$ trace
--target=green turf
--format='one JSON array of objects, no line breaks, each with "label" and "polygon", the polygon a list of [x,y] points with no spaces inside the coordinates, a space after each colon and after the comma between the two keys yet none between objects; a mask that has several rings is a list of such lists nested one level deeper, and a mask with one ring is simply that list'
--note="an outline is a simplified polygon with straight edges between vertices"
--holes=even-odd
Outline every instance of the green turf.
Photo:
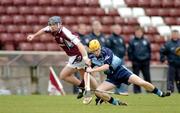
[{"label": "green turf", "polygon": [[113,106],[109,104],[105,104],[98,106],[96,106],[94,100],[93,101],[90,105],[84,105],[82,104],[82,100],[77,100],[75,95],[61,96],[44,96],[40,95],[26,96],[0,96],[0,113],[180,113],[180,94],[174,94],[170,97],[165,98],[161,98],[154,95],[148,94],[140,94],[136,95],[132,94],[129,96],[115,96],[118,98],[129,103],[127,107],[123,106]]}]

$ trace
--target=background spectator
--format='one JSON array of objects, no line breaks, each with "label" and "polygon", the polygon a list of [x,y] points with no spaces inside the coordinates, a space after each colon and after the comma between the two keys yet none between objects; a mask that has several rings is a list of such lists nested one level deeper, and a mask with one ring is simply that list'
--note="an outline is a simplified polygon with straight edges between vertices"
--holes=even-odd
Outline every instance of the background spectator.
[{"label": "background spectator", "polygon": [[[126,48],[124,39],[123,38],[120,34],[122,30],[121,31],[121,27],[117,24],[115,25],[113,25],[112,28],[112,33],[108,38],[107,43],[107,47],[108,47],[112,50],[115,55],[122,59],[124,65],[124,57],[126,52]],[[120,87],[116,88],[116,93],[127,94],[128,90],[127,88],[129,87],[125,84],[123,82]]]},{"label": "background spectator", "polygon": [[[150,74],[150,64],[151,54],[151,50],[149,41],[145,38],[144,37],[143,29],[139,27],[138,26],[135,30],[134,38],[129,42],[128,52],[128,56],[131,61],[132,61],[132,65],[133,73],[134,73],[139,76],[140,69],[142,72],[143,76],[145,80],[151,83]],[[139,86],[135,85],[134,86],[134,93],[141,93],[141,90]]]},{"label": "background spectator", "polygon": [[166,59],[167,57],[168,64],[168,68],[167,85],[167,90],[171,92],[174,92],[174,82],[175,80],[176,84],[179,94],[180,92],[180,56],[176,55],[175,51],[176,49],[176,48],[180,47],[180,41],[179,32],[175,30],[173,31],[172,32],[171,39],[169,40],[161,47],[160,52],[160,58],[161,62],[164,62]]}]

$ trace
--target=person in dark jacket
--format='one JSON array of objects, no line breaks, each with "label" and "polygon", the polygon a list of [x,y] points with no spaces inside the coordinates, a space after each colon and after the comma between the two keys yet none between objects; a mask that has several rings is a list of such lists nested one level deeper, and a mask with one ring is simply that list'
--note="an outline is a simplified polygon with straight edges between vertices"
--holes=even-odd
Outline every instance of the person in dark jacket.
[{"label": "person in dark jacket", "polygon": [[[128,52],[128,56],[129,58],[132,62],[132,68],[134,73],[139,76],[139,73],[141,69],[143,76],[145,80],[151,83],[150,72],[150,67],[151,51],[150,42],[144,37],[143,33],[143,29],[141,27],[137,27],[135,30],[135,34],[133,39],[129,42]],[[141,93],[141,90],[139,86],[135,85],[134,86],[134,93]]]},{"label": "person in dark jacket", "polygon": [[179,57],[176,53],[176,49],[180,47],[180,39],[179,32],[177,30],[173,30],[171,35],[171,39],[169,40],[161,47],[160,52],[160,58],[161,62],[164,62],[166,59],[167,57],[168,64],[168,68],[167,85],[167,90],[171,92],[174,92],[174,81],[175,81],[179,94],[180,92],[180,55]]},{"label": "person in dark jacket", "polygon": [[85,45],[89,45],[88,44],[92,39],[96,39],[104,46],[106,46],[106,40],[105,35],[101,32],[102,28],[102,26],[100,22],[101,21],[95,20],[92,22],[92,32],[84,37],[83,40],[83,42],[81,42]]},{"label": "person in dark jacket", "polygon": [[[117,24],[115,25],[113,25],[112,28],[112,33],[107,39],[107,47],[111,49],[115,55],[122,59],[122,63],[124,64],[124,58],[126,51],[126,47],[125,42],[123,38],[120,34],[122,30],[121,31],[121,27]],[[116,93],[127,95],[128,95],[128,86],[126,84],[122,83],[119,87],[116,88]]]}]

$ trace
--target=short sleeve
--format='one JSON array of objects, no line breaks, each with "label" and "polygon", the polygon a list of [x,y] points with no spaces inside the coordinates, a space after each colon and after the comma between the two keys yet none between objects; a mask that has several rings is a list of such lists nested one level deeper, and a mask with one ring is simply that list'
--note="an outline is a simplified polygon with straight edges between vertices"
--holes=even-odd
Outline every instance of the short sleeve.
[{"label": "short sleeve", "polygon": [[47,27],[43,28],[43,31],[47,33],[51,32],[51,30],[49,26],[45,26]]},{"label": "short sleeve", "polygon": [[71,34],[73,33],[66,28],[64,26],[63,29],[62,29],[64,33],[67,37],[68,38],[72,41],[70,42],[73,42],[76,46],[80,41],[77,35]]}]

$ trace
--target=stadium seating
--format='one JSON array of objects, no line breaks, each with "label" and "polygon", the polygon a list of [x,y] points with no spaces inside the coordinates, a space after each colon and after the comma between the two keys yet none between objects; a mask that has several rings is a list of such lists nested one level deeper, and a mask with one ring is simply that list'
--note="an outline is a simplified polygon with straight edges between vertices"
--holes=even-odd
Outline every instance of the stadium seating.
[{"label": "stadium seating", "polygon": [[45,51],[46,49],[46,48],[45,44],[38,42],[37,43],[33,43],[33,50],[38,51]]},{"label": "stadium seating", "polygon": [[38,0],[26,0],[26,4],[27,6],[36,5],[38,4]]},{"label": "stadium seating", "polygon": [[1,0],[0,3],[1,4],[5,6],[8,5],[13,5],[13,0]]},{"label": "stadium seating", "polygon": [[47,42],[46,47],[48,51],[60,51],[61,50],[59,46],[55,43],[48,43]]},{"label": "stadium seating", "polygon": [[63,1],[61,0],[51,0],[51,5],[54,6],[59,6],[63,4]]},{"label": "stadium seating", "polygon": [[6,14],[6,10],[4,6],[0,6],[0,14]]},{"label": "stadium seating", "polygon": [[24,0],[13,0],[13,4],[17,6],[18,5],[25,5],[26,3],[26,1]]},{"label": "stadium seating", "polygon": [[[1,0],[0,3],[1,4],[0,9],[0,42],[6,42],[10,41],[10,44],[4,45],[3,49],[13,50],[17,48],[21,50],[35,50],[33,49],[42,50],[39,48],[42,43],[46,46],[41,49],[50,51],[59,50],[57,45],[55,45],[52,37],[48,35],[42,35],[39,39],[35,40],[31,43],[27,43],[26,36],[27,38],[27,34],[33,33],[47,25],[48,17],[55,15],[60,15],[63,20],[63,24],[70,29],[77,32],[78,30],[78,24],[83,23],[87,24],[88,34],[92,30],[91,26],[91,22],[96,19],[101,21],[103,25],[102,31],[103,31],[107,37],[110,33],[110,28],[112,24],[120,24],[122,28],[122,36],[124,36],[125,42],[128,43],[131,37],[134,32],[134,28],[139,25],[143,27],[145,31],[145,35],[148,39],[153,44],[152,48],[157,46],[156,44],[163,44],[168,36],[170,35],[170,29],[176,29],[180,31],[180,17],[179,19],[180,13],[180,0]],[[153,60],[156,64],[158,54],[153,56],[157,56]],[[33,46],[37,43],[37,48]],[[152,54],[157,54],[157,50]],[[14,42],[18,44],[13,45]],[[159,36],[161,35],[166,37]]]},{"label": "stadium seating", "polygon": [[14,15],[13,18],[13,24],[18,25],[27,23],[26,22],[26,20],[24,16],[20,15]]},{"label": "stadium seating", "polygon": [[26,51],[32,51],[33,49],[33,47],[31,43],[23,42],[24,43],[19,43],[18,48],[19,50]]}]

